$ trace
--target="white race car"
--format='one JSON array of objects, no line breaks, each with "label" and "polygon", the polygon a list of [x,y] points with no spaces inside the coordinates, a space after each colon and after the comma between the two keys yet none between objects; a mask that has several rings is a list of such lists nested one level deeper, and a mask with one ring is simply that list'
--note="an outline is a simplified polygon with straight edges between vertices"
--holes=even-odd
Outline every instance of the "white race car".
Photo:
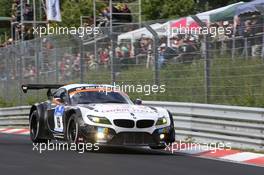
[{"label": "white race car", "polygon": [[[22,90],[26,93],[30,89],[48,89],[48,100],[44,102],[38,103],[31,107],[29,118],[31,139],[34,143],[45,142],[52,139],[61,139],[73,143],[82,142],[97,143],[101,145],[122,145],[149,146],[154,149],[161,149],[166,147],[166,145],[175,141],[175,133],[173,119],[171,113],[167,110],[163,108],[145,106],[141,105],[141,100],[136,100],[134,104],[125,93],[116,90],[114,86],[108,85],[82,84],[61,85],[43,84],[28,84],[22,86]],[[52,92],[51,89],[57,89]]]}]

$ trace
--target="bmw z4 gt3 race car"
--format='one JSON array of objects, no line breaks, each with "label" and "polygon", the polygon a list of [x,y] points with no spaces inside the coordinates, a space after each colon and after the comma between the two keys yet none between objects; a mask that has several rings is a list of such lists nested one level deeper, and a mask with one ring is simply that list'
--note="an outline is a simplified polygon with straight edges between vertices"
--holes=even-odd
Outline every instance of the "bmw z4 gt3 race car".
[{"label": "bmw z4 gt3 race car", "polygon": [[69,143],[87,142],[102,145],[133,146],[149,146],[153,149],[160,149],[164,148],[169,144],[175,141],[175,133],[173,119],[171,113],[167,110],[163,108],[145,106],[141,105],[140,99],[133,103],[125,93],[115,90],[115,86],[107,85],[81,84],[61,85],[44,84],[40,85],[34,84],[21,85],[24,93],[31,89],[47,89],[48,100],[40,103],[34,104],[31,108],[29,116],[30,134],[31,140],[35,143],[47,142],[53,139],[66,141]]}]

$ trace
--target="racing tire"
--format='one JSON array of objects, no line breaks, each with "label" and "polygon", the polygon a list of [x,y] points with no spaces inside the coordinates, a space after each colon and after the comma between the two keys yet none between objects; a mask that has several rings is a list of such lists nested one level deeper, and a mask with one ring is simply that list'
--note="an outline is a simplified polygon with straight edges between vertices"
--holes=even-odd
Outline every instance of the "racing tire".
[{"label": "racing tire", "polygon": [[74,143],[78,143],[79,141],[79,126],[77,120],[76,122],[76,117],[74,113],[73,116],[72,114],[68,121],[66,131],[66,139],[69,144]]},{"label": "racing tire", "polygon": [[30,137],[33,143],[48,143],[49,139],[43,139],[39,137],[40,129],[40,124],[38,112],[37,110],[36,110],[32,112],[30,116],[29,123]]}]

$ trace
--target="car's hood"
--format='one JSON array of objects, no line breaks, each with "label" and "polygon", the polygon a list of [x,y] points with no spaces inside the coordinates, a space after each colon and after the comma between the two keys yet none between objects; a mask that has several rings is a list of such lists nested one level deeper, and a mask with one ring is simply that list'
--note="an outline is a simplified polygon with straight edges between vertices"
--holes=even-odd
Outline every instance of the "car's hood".
[{"label": "car's hood", "polygon": [[165,116],[167,115],[167,111],[165,109],[161,108],[157,108],[146,106],[141,105],[125,104],[91,104],[87,105],[78,105],[80,109],[88,115],[104,116],[110,118],[110,119],[121,118],[129,118],[133,117],[137,119],[156,119],[159,117]]}]

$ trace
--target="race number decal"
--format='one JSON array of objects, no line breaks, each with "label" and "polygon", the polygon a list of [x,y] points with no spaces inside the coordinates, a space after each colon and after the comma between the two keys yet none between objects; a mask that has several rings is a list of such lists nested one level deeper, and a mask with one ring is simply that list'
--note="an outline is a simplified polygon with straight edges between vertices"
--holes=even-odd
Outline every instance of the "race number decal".
[{"label": "race number decal", "polygon": [[62,120],[64,111],[64,106],[59,105],[55,107],[54,118],[55,127],[54,130],[59,132],[63,132],[63,118]]}]

